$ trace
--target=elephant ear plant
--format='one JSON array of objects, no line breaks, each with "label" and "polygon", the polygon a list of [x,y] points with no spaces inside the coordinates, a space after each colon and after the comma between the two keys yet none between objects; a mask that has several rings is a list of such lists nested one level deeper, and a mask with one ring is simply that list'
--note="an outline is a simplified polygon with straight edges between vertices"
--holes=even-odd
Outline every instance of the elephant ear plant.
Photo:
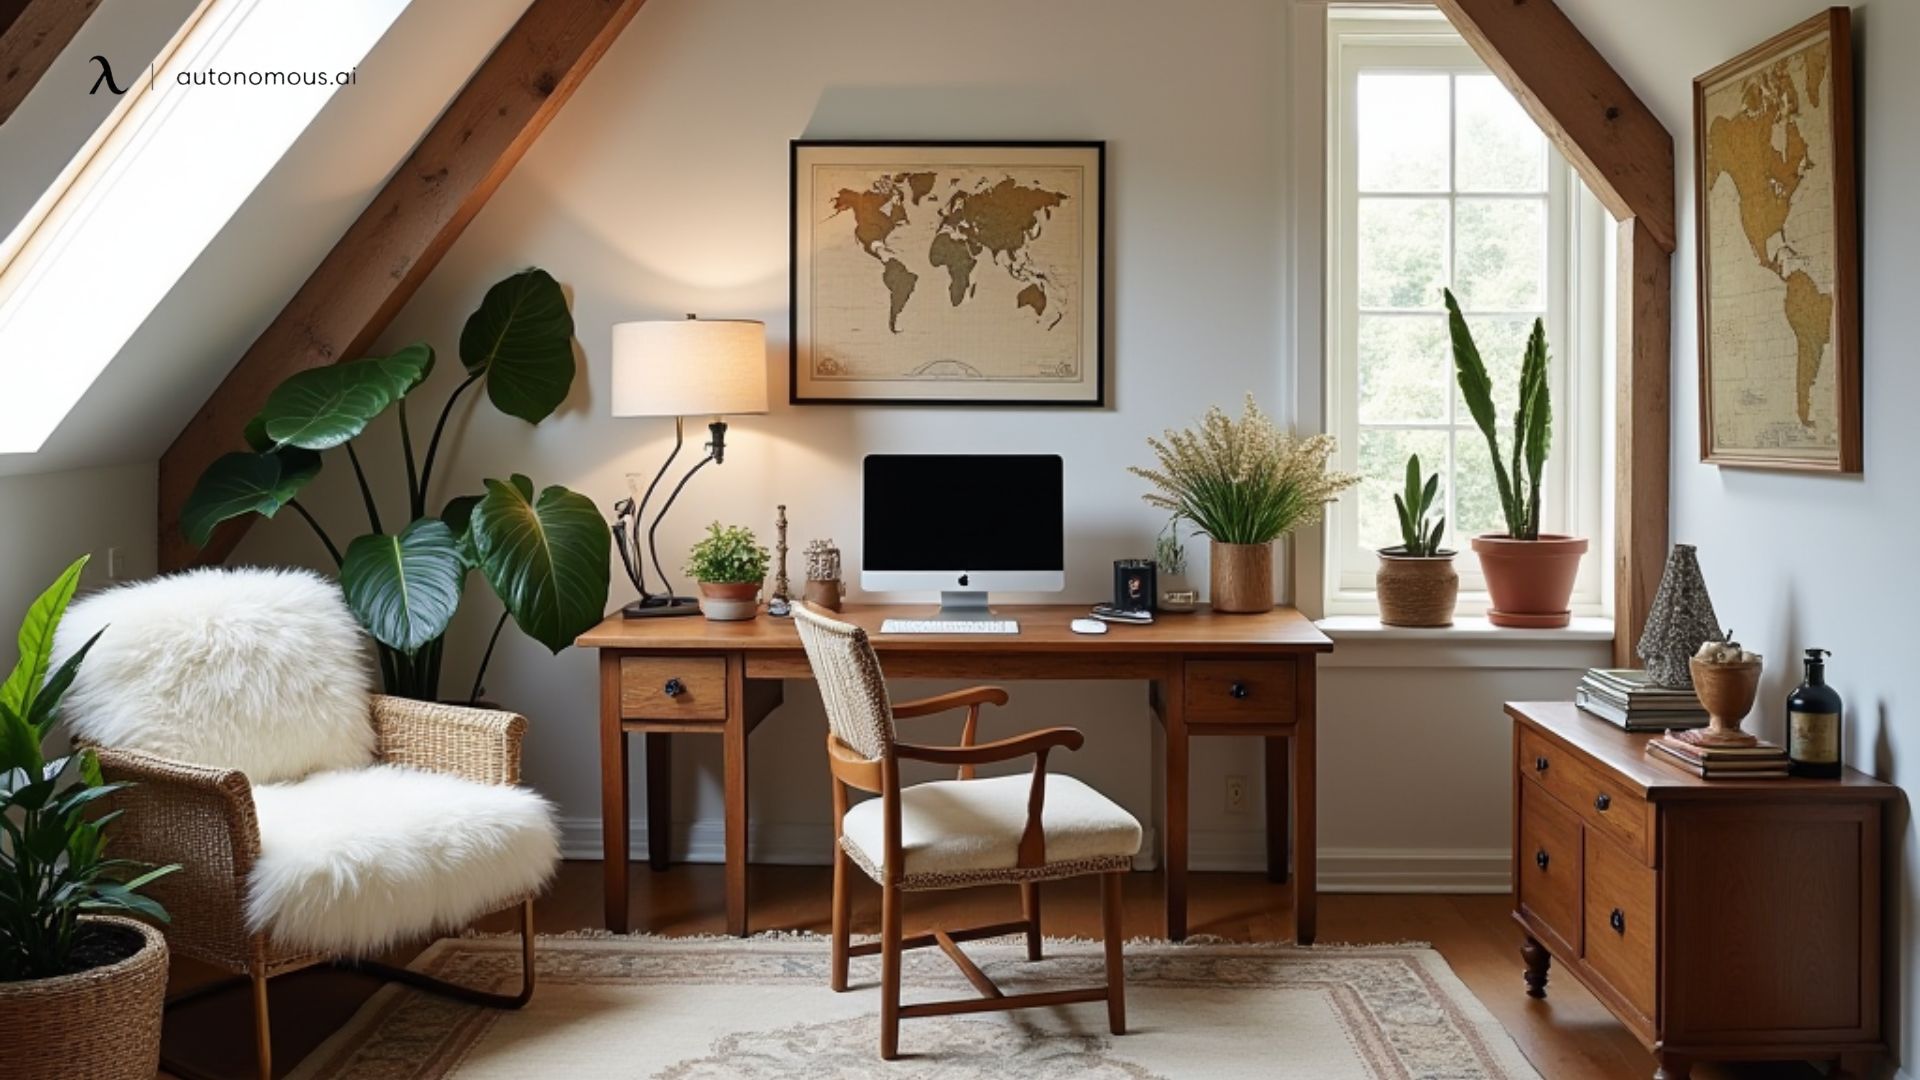
[{"label": "elephant ear plant", "polygon": [[[480,386],[495,409],[535,425],[553,413],[567,396],[575,375],[572,317],[560,285],[542,269],[528,269],[496,283],[468,319],[459,338],[459,358],[466,375],[444,400],[422,456],[416,454],[407,401],[434,370],[435,351],[421,342],[390,354],[305,370],[279,384],[244,433],[250,450],[221,456],[204,472],[181,513],[187,540],[203,547],[221,522],[249,513],[269,517],[290,507],[310,524],[338,568],[348,606],[378,644],[384,685],[392,694],[426,700],[438,698],[444,636],[459,604],[467,574],[477,568],[503,605],[472,683],[469,699],[478,700],[491,654],[507,618],[556,654],[602,616],[609,589],[610,532],[591,500],[561,485],[537,490],[525,475],[486,480],[484,493],[457,495],[430,513],[433,474],[454,406],[468,390]],[[297,496],[321,470],[323,450],[344,449],[360,489],[370,531],[341,548]],[[404,525],[388,530],[353,442],[388,410],[396,414],[408,504]]]},{"label": "elephant ear plant", "polygon": [[43,742],[58,718],[59,705],[99,632],[56,668],[51,664],[54,636],[88,559],[74,562],[30,607],[18,635],[19,661],[0,689],[0,983],[51,978],[122,959],[107,941],[90,940],[78,918],[84,914],[129,914],[167,922],[166,911],[139,890],[177,867],[154,867],[105,857],[107,831],[121,811],[96,814],[96,802],[126,786],[104,781],[95,756],[87,750],[48,760],[43,752]]}]

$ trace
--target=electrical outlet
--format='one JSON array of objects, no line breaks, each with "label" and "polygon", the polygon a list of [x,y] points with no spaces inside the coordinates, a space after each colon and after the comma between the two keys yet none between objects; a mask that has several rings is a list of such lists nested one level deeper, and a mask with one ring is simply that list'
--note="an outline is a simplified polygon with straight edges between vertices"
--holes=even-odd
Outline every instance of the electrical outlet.
[{"label": "electrical outlet", "polygon": [[1245,813],[1247,806],[1247,778],[1239,775],[1228,775],[1225,779],[1225,794],[1226,812],[1231,813]]}]

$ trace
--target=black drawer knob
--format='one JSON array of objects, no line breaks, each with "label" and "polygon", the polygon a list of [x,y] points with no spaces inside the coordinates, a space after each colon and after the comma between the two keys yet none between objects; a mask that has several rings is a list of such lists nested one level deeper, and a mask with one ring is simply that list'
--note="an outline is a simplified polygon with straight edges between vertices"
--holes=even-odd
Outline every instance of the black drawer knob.
[{"label": "black drawer knob", "polygon": [[1231,697],[1235,699],[1244,699],[1249,696],[1250,690],[1244,683],[1236,681],[1230,684],[1228,692]]},{"label": "black drawer knob", "polygon": [[1545,772],[1549,766],[1548,758],[1544,756],[1536,756],[1534,763],[1534,767],[1537,772]]},{"label": "black drawer knob", "polygon": [[1626,921],[1623,911],[1618,908],[1614,908],[1611,912],[1609,918],[1609,923],[1612,929],[1618,933],[1624,934]]},{"label": "black drawer knob", "polygon": [[1610,798],[1606,793],[1602,793],[1595,796],[1594,805],[1596,810],[1604,812],[1610,808]]},{"label": "black drawer knob", "polygon": [[1536,852],[1535,861],[1539,869],[1546,870],[1550,861],[1548,853],[1543,849]]},{"label": "black drawer knob", "polygon": [[678,697],[685,692],[685,685],[678,677],[667,679],[663,687],[663,693],[670,698]]}]

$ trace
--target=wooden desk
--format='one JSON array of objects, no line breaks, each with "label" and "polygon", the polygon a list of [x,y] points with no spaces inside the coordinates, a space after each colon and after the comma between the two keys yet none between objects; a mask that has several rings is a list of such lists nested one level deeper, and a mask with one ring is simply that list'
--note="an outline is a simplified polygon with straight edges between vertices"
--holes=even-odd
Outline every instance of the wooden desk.
[{"label": "wooden desk", "polygon": [[[1167,936],[1178,940],[1186,935],[1189,739],[1198,736],[1265,736],[1269,875],[1287,881],[1288,820],[1291,816],[1295,937],[1310,944],[1315,934],[1315,678],[1317,653],[1330,651],[1333,643],[1300,613],[1284,608],[1263,615],[1169,614],[1150,626],[1113,626],[1107,635],[1074,635],[1067,624],[1087,611],[1080,605],[1000,606],[1002,614],[1020,621],[1019,635],[882,635],[878,630],[884,617],[916,617],[923,609],[901,605],[852,605],[840,616],[867,628],[890,678],[1143,680],[1149,683],[1149,701],[1165,732],[1164,868]],[[728,931],[747,933],[748,734],[782,701],[782,680],[813,677],[791,621],[762,616],[750,621],[720,624],[696,617],[629,621],[615,615],[578,639],[579,645],[600,650],[602,801],[607,929],[620,933],[628,929],[628,734],[646,735],[649,862],[656,870],[665,866],[668,841],[670,736],[685,734],[719,736],[724,742],[725,835]],[[1089,727],[1090,740],[1104,735],[1090,718],[1062,717],[1059,722]]]}]

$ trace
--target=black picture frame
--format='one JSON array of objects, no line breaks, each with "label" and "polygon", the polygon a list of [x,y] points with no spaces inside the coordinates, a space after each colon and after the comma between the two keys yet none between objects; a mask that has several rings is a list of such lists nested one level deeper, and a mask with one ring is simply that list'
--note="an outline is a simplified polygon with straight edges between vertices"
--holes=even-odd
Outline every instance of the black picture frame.
[{"label": "black picture frame", "polygon": [[[899,139],[798,139],[789,140],[789,396],[790,406],[905,406],[912,407],[1107,408],[1107,253],[1106,140],[921,140]],[[1094,217],[1096,264],[1088,273],[1094,281],[1094,390],[1092,398],[1071,399],[1025,398],[915,398],[802,396],[800,373],[801,342],[800,218],[794,211],[799,199],[800,158],[803,151],[817,148],[904,149],[1037,149],[1092,150],[1096,158],[1094,185],[1098,206]]]},{"label": "black picture frame", "polygon": [[1151,612],[1156,605],[1157,589],[1157,563],[1150,559],[1122,559],[1114,561],[1114,594],[1113,607],[1124,612]]}]

